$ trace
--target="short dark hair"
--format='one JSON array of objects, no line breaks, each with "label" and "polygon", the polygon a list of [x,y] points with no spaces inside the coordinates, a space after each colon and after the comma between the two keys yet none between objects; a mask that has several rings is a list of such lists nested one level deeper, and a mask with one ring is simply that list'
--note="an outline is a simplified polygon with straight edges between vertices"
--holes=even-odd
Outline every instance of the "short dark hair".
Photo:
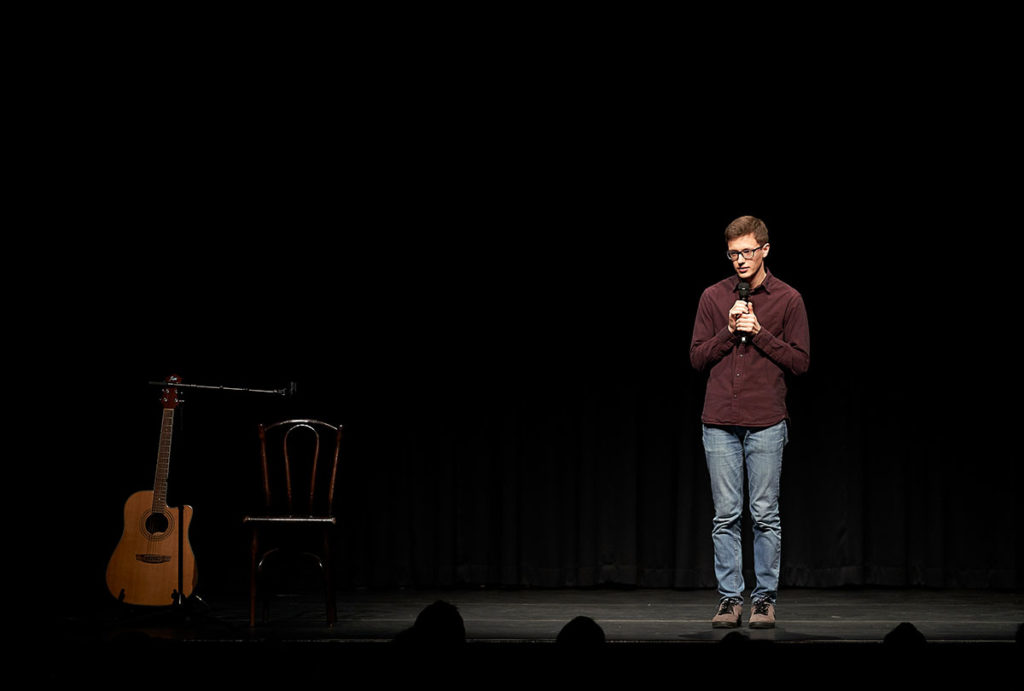
[{"label": "short dark hair", "polygon": [[753,216],[745,215],[737,218],[728,225],[725,231],[725,238],[726,242],[749,234],[753,234],[757,242],[761,245],[768,244],[769,240],[769,236],[766,226],[762,220]]}]

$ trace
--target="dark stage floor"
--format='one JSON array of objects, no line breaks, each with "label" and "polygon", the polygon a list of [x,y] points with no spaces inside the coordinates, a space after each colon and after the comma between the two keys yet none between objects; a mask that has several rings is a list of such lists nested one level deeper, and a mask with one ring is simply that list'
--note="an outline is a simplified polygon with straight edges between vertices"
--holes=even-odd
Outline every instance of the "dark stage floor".
[{"label": "dark stage floor", "polygon": [[[989,672],[1012,664],[1024,649],[1014,638],[1024,618],[1024,598],[1018,593],[965,590],[875,589],[789,590],[780,592],[775,630],[751,630],[745,625],[733,631],[712,629],[709,622],[718,596],[712,591],[617,589],[554,590],[482,588],[428,591],[404,590],[338,592],[338,623],[328,627],[321,600],[313,593],[280,597],[272,602],[268,622],[249,628],[246,598],[199,597],[179,609],[131,609],[112,603],[95,611],[63,613],[43,645],[60,646],[63,663],[44,670],[53,681],[105,674],[114,667],[149,674],[155,660],[162,680],[190,679],[201,670],[205,678],[231,679],[239,675],[269,678],[290,673],[296,663],[300,674],[322,678],[370,669],[389,675],[408,674],[403,649],[391,640],[412,624],[424,606],[441,599],[457,606],[465,624],[466,645],[440,655],[440,659],[482,663],[477,672],[502,670],[501,679],[534,669],[533,662],[551,663],[570,655],[591,654],[593,662],[608,673],[623,673],[641,661],[649,669],[667,667],[679,673],[690,663],[696,669],[717,661],[727,662],[729,651],[744,651],[728,674],[747,675],[742,661],[767,656],[779,671],[794,665],[838,665],[845,677],[899,670],[915,679],[943,680],[945,672],[968,673],[979,661]],[[607,640],[598,653],[571,653],[555,640],[562,627],[577,615],[589,616],[603,628]],[[905,621],[912,624],[926,641],[920,645],[886,643],[886,636]]]}]

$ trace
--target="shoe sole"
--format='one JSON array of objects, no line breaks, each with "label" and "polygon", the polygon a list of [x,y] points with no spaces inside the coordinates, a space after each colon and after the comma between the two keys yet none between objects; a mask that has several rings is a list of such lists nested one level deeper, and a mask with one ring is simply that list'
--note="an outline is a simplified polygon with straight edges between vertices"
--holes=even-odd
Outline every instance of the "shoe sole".
[{"label": "shoe sole", "polygon": [[737,622],[712,622],[712,628],[737,628],[741,625]]},{"label": "shoe sole", "polygon": [[754,629],[770,629],[775,628],[775,624],[771,622],[750,622],[748,624],[749,628]]}]

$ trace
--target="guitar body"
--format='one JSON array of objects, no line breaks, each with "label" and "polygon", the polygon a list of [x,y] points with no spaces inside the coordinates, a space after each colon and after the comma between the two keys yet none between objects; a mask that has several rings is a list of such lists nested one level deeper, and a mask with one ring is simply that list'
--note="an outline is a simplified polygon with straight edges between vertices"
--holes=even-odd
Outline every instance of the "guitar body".
[{"label": "guitar body", "polygon": [[107,567],[106,580],[109,592],[121,602],[134,605],[159,606],[173,605],[178,599],[180,581],[180,594],[183,599],[191,595],[197,583],[197,574],[194,555],[188,537],[193,510],[191,506],[182,506],[180,513],[176,507],[164,507],[162,512],[154,513],[154,491],[140,491],[131,495],[125,503],[123,533]]},{"label": "guitar body", "polygon": [[153,491],[137,491],[125,503],[122,535],[107,567],[106,580],[109,592],[121,602],[133,605],[160,606],[172,605],[191,595],[198,581],[194,556],[189,540],[189,529],[193,512],[191,506],[167,507],[167,483],[174,415],[174,410],[179,403],[175,386],[181,380],[172,374],[162,394],[163,409],[154,487]]}]

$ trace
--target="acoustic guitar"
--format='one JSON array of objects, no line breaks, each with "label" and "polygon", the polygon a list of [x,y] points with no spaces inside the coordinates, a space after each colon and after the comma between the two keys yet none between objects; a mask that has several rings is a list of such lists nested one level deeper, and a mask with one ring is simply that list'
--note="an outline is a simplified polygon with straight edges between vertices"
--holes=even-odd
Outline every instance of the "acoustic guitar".
[{"label": "acoustic guitar", "polygon": [[179,402],[176,387],[181,378],[173,375],[167,378],[161,397],[163,408],[154,489],[137,492],[129,496],[124,507],[123,533],[107,566],[106,579],[108,590],[119,601],[130,605],[163,606],[179,603],[191,595],[197,583],[195,559],[188,537],[193,511],[191,506],[168,507],[166,501],[174,412]]}]

